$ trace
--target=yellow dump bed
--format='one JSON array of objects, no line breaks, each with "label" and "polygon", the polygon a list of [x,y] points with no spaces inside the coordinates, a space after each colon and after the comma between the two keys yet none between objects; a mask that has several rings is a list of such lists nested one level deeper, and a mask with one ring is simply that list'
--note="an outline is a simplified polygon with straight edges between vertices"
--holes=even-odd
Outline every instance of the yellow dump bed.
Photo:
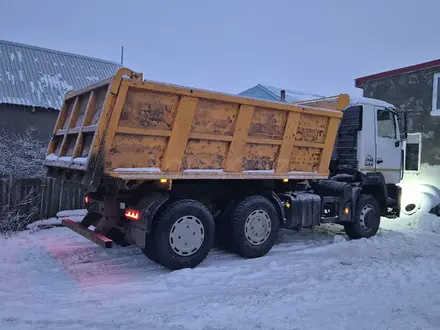
[{"label": "yellow dump bed", "polygon": [[348,95],[342,94],[338,97],[295,104],[272,102],[142,80],[142,74],[135,73],[128,69],[120,69],[115,75],[107,80],[80,90],[67,94],[55,126],[45,162],[52,176],[78,180],[88,184],[97,177],[109,176],[128,180],[173,179],[227,179],[324,178],[328,176],[330,158],[343,109],[349,102]]}]

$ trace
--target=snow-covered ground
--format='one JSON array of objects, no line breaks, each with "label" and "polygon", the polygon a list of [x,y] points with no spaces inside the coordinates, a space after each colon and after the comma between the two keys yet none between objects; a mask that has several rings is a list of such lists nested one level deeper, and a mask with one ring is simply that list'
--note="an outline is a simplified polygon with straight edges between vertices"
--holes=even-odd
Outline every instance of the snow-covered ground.
[{"label": "snow-covered ground", "polygon": [[214,249],[207,260],[197,268],[171,272],[146,259],[138,249],[131,247],[104,250],[66,228],[55,228],[33,232],[23,232],[9,239],[0,241],[0,329],[248,329],[440,329],[440,234],[419,230],[415,224],[398,224],[397,220],[386,220],[379,235],[369,240],[348,241],[337,226],[327,226],[313,231],[295,232],[283,231],[278,243],[268,255],[259,259],[247,260]]},{"label": "snow-covered ground", "polygon": [[41,220],[36,221],[26,226],[26,228],[33,231],[39,229],[52,227],[57,226],[61,226],[62,218],[68,218],[73,221],[80,222],[87,213],[87,209],[81,209],[77,210],[67,210],[58,212],[55,217],[47,219]]}]

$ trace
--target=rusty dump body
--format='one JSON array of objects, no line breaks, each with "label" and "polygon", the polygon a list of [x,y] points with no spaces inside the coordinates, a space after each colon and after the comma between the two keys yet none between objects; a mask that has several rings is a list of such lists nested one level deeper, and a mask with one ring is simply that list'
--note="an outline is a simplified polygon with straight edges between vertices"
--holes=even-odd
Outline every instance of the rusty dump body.
[{"label": "rusty dump body", "polygon": [[112,177],[127,180],[188,179],[277,179],[284,178],[297,179],[328,178],[329,164],[343,108],[348,105],[349,97],[345,94],[332,98],[294,104],[271,102],[142,80],[142,75],[126,69],[120,69],[113,77],[84,89],[67,94],[55,126],[45,162],[51,176],[81,182],[86,185],[96,185],[104,177]]}]

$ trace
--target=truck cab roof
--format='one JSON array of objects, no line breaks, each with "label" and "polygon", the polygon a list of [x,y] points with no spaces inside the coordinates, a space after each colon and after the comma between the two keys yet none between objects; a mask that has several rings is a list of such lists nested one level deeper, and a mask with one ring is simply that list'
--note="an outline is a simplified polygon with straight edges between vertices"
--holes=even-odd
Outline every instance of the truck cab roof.
[{"label": "truck cab roof", "polygon": [[350,105],[371,105],[375,106],[382,107],[396,111],[396,107],[393,105],[387,102],[377,99],[362,97],[354,96],[350,95]]}]

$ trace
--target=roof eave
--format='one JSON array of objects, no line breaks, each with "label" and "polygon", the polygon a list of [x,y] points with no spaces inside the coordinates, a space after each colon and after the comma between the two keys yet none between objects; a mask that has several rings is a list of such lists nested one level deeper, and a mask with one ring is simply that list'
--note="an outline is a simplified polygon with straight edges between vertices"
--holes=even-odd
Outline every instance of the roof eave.
[{"label": "roof eave", "polygon": [[440,59],[435,60],[414,65],[396,69],[382,72],[371,75],[360,77],[355,79],[355,87],[362,88],[364,83],[374,80],[378,80],[402,74],[405,74],[430,68],[440,66]]}]

